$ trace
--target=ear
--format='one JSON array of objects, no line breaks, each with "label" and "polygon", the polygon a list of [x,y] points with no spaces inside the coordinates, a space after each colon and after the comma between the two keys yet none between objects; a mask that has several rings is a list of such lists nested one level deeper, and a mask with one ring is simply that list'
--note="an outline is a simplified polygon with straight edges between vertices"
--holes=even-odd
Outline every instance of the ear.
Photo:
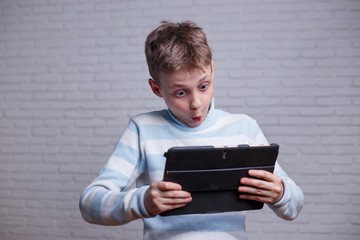
[{"label": "ear", "polygon": [[148,82],[152,91],[153,91],[153,93],[159,97],[162,97],[162,94],[160,93],[160,89],[158,85],[155,83],[153,79],[149,79]]}]

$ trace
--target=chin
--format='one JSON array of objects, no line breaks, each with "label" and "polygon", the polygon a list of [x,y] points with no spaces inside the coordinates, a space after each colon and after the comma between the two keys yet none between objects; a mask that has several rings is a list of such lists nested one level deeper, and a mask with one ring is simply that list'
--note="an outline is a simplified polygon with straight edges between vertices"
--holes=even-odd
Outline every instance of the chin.
[{"label": "chin", "polygon": [[199,123],[186,124],[190,127],[193,128],[194,128],[199,126],[203,123],[201,122]]}]

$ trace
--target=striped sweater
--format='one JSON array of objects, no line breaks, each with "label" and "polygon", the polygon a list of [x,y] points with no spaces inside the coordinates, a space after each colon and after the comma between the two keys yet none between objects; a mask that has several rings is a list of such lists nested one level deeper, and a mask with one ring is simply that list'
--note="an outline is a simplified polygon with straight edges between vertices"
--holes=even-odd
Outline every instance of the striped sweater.
[{"label": "striped sweater", "polygon": [[[102,225],[121,225],[140,218],[144,221],[144,239],[207,239],[246,239],[245,228],[245,222],[246,212],[228,212],[224,213],[184,215],[163,217],[150,215],[144,207],[144,195],[151,182],[162,180],[165,162],[164,154],[169,148],[174,146],[225,145],[229,146],[243,144],[255,145],[268,143],[255,120],[246,115],[240,114],[231,114],[214,108],[214,103],[212,103],[207,117],[201,125],[195,128],[190,128],[184,125],[168,110],[162,110],[138,115],[132,118],[120,138],[106,164],[93,181],[83,192],[80,199],[80,209],[83,217],[87,222]],[[274,173],[281,178],[285,189],[282,199],[275,204],[268,206],[280,217],[287,220],[293,220],[299,213],[303,204],[303,194],[301,190],[287,175],[276,162]]]}]

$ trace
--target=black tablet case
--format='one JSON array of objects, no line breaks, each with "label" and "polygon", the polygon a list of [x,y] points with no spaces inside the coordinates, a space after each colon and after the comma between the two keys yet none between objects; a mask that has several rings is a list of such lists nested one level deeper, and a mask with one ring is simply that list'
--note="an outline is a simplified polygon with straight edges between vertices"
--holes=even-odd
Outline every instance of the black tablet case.
[{"label": "black tablet case", "polygon": [[273,172],[277,156],[278,156],[279,145],[273,143],[268,146],[258,146],[240,145],[237,147],[226,147],[216,148],[211,146],[191,147],[174,147],[169,149],[164,155],[166,158],[166,162],[164,174],[164,181],[168,181],[177,183],[181,185],[183,190],[190,192],[192,197],[192,201],[182,208],[175,209],[161,213],[162,216],[186,214],[215,213],[221,212],[251,210],[261,209],[264,204],[260,202],[248,200],[239,199],[239,193],[237,190],[240,184],[240,178],[248,176],[248,170],[253,169],[260,169]]}]

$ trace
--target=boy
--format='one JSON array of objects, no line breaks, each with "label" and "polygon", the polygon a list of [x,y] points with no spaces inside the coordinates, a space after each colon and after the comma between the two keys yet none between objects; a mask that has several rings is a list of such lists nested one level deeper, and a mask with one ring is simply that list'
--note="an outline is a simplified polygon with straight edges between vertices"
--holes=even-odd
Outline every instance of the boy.
[{"label": "boy", "polygon": [[[80,200],[80,208],[83,218],[90,223],[106,225],[121,225],[140,218],[144,221],[144,239],[228,239],[246,239],[245,230],[245,212],[232,212],[208,214],[196,214],[162,217],[158,215],[165,211],[185,206],[192,200],[191,194],[183,190],[179,184],[162,181],[165,159],[163,155],[170,147],[178,146],[261,144],[269,144],[255,121],[246,115],[228,113],[214,108],[213,92],[214,88],[214,67],[211,50],[208,45],[205,33],[193,22],[188,21],[179,23],[164,22],[149,34],[145,43],[145,53],[151,77],[148,81],[153,93],[164,100],[168,109],[141,114],[132,118],[124,131],[106,165],[95,179],[84,191]],[[259,170],[249,170],[250,177],[242,178],[239,183],[239,198],[255,200],[265,203],[280,217],[287,220],[294,220],[303,206],[303,192],[287,175],[277,163],[273,174]],[[136,182],[135,188],[130,187]]]}]

